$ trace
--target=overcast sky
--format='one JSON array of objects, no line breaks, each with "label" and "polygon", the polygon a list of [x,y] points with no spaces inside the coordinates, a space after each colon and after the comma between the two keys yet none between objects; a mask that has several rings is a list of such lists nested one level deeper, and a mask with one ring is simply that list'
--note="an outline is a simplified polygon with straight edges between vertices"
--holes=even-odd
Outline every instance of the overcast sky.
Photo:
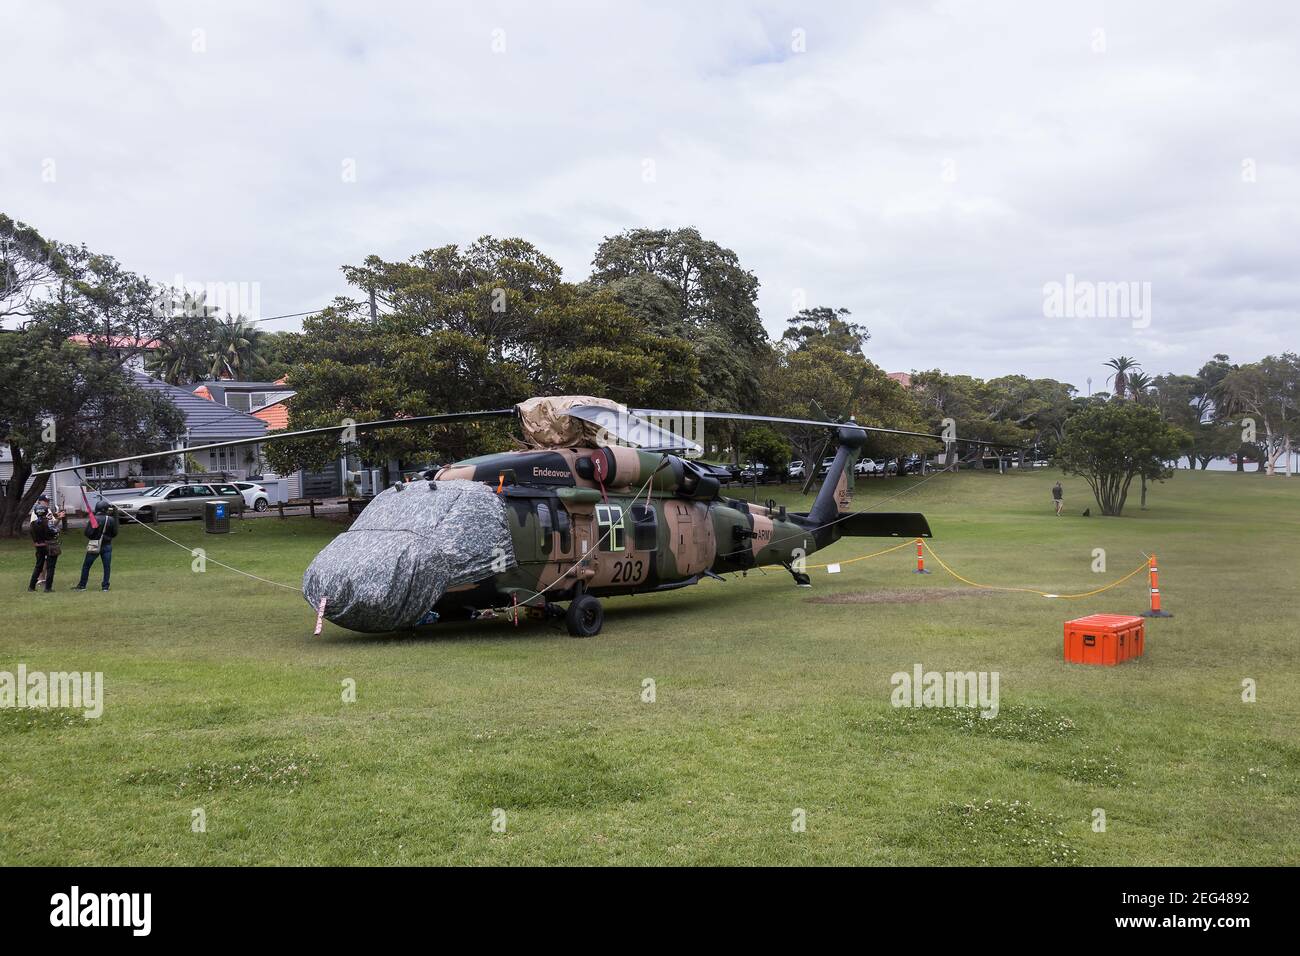
[{"label": "overcast sky", "polygon": [[[775,335],[799,302],[849,308],[873,333],[867,354],[889,371],[935,367],[987,377],[1021,371],[1103,389],[1107,357],[1133,354],[1151,372],[1194,371],[1215,351],[1241,362],[1300,346],[1300,105],[1300,4],[1274,3],[822,3],[569,3],[0,3],[0,210],[64,241],[83,242],[160,281],[257,283],[262,316],[316,309],[346,290],[338,268],[374,252],[389,259],[487,234],[524,236],[581,280],[602,237],[633,227],[696,226],[759,276],[762,318]],[[1085,296],[1090,283],[1138,283],[1129,315],[1080,316],[1047,300],[1069,274]]]}]

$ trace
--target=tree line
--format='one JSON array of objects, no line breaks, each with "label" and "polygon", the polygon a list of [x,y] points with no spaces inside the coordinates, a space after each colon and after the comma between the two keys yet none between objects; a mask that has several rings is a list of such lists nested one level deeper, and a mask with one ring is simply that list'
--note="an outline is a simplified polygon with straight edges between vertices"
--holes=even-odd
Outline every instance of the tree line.
[{"label": "tree line", "polygon": [[[0,336],[0,374],[5,384],[0,430],[12,451],[15,475],[0,506],[0,533],[13,533],[40,489],[20,490],[30,473],[75,453],[86,459],[134,453],[167,444],[184,430],[173,410],[133,388],[123,368],[133,355],[143,355],[152,373],[181,386],[212,377],[288,379],[291,428],[499,407],[542,394],[592,394],[637,406],[856,419],[860,423],[1002,442],[1023,458],[1059,455],[1077,418],[1080,432],[1122,426],[1094,408],[1138,408],[1142,419],[1174,430],[1148,442],[1163,468],[1138,468],[1143,482],[1163,478],[1169,462],[1185,454],[1193,465],[1234,453],[1271,469],[1296,428],[1297,358],[1290,352],[1238,367],[1217,354],[1196,374],[1147,377],[1130,357],[1112,360],[1111,391],[1081,397],[1069,383],[1014,374],[986,380],[932,369],[914,372],[907,388],[869,359],[870,332],[844,307],[815,306],[797,310],[775,341],[766,334],[757,306],[759,280],[732,251],[690,229],[629,229],[598,244],[587,279],[566,281],[558,264],[526,239],[485,236],[465,246],[445,245],[390,262],[375,255],[341,269],[350,292],[304,320],[301,332],[268,333],[241,316],[217,316],[182,290],[168,290],[123,269],[112,257],[47,239],[30,227],[0,215],[0,318],[17,328]],[[353,452],[367,462],[433,463],[499,449],[512,441],[507,425],[488,422],[360,435]],[[772,429],[721,424],[705,435],[710,456],[819,459],[825,436],[821,429]],[[264,456],[281,473],[323,464],[339,453],[332,441],[269,444]],[[866,453],[884,457],[922,450],[914,439],[874,435]]]}]

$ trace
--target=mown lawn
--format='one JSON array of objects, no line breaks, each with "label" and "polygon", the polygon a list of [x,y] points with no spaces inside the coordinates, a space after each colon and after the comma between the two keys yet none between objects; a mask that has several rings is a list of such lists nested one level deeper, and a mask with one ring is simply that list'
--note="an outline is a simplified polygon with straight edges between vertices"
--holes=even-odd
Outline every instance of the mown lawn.
[{"label": "mown lawn", "polygon": [[[1144,574],[1107,593],[1077,601],[967,590],[942,572],[915,576],[910,549],[815,576],[812,592],[795,589],[785,572],[755,573],[674,593],[610,601],[603,635],[580,641],[542,624],[441,626],[416,636],[365,637],[330,627],[313,638],[314,615],[299,596],[213,567],[193,574],[189,555],[139,528],[126,528],[116,547],[113,591],[72,593],[80,558],[73,538],[53,595],[26,593],[31,551],[23,542],[0,542],[0,670],[103,671],[107,703],[100,721],[53,711],[0,711],[0,862],[11,864],[849,863],[870,864],[1295,864],[1300,861],[1300,682],[1297,678],[1300,482],[1228,473],[1180,473],[1122,519],[1078,516],[1089,500],[1082,481],[1066,478],[1067,516],[1054,518],[1047,491],[1057,472],[938,476],[885,508],[927,513],[939,555],[975,581],[1076,593],[1116,578],[1158,552],[1166,607],[1177,616],[1149,623],[1146,658],[1108,670],[1062,663],[1062,621],[1093,612],[1138,612],[1147,605]],[[198,522],[162,524],[165,533],[239,568],[290,584],[339,526],[323,519],[259,519],[225,537],[205,536]],[[991,722],[953,711],[893,709],[890,676],[919,662],[928,670],[998,671],[1002,710]],[[914,479],[860,482],[859,505],[896,493]],[[883,546],[879,539],[847,539],[825,554],[845,559]],[[1106,549],[1107,573],[1092,572],[1093,549]],[[1257,681],[1258,702],[1242,702],[1244,678]],[[1106,811],[1106,832],[1093,832],[1094,808]],[[791,831],[795,810],[806,811],[806,832]],[[505,832],[493,831],[493,808],[505,810]],[[356,703],[340,699],[347,679],[356,682]],[[641,701],[645,679],[655,681],[655,703]],[[191,829],[196,808],[206,815],[206,833]]]}]

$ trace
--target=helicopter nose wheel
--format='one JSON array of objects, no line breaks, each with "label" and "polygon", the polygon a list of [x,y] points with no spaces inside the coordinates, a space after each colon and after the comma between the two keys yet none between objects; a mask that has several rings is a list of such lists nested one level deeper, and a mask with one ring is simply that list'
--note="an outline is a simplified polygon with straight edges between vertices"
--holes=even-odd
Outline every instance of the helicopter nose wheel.
[{"label": "helicopter nose wheel", "polygon": [[589,637],[597,635],[603,626],[603,607],[599,600],[587,594],[581,594],[570,602],[565,616],[569,634],[575,637]]}]

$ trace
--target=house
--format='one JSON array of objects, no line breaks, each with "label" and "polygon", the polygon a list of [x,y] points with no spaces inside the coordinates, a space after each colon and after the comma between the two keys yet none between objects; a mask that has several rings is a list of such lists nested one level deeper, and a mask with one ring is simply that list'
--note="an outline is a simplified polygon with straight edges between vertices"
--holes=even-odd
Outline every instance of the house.
[{"label": "house", "polygon": [[192,387],[192,391],[220,405],[250,413],[256,413],[259,409],[282,402],[296,393],[285,384],[285,379],[273,382],[251,382],[223,379],[203,381]]},{"label": "house", "polygon": [[[216,404],[247,412],[264,423],[269,433],[287,428],[289,420],[288,403],[297,393],[282,378],[274,382],[249,382],[226,379],[204,381],[192,387],[194,395]],[[252,474],[259,474],[270,480],[283,482],[282,499],[302,497],[325,498],[343,496],[350,481],[361,494],[372,494],[383,488],[378,469],[362,469],[355,459],[349,461],[342,458],[319,470],[300,470],[288,476],[274,476],[259,454]]]},{"label": "house", "polygon": [[101,353],[105,351],[106,344],[108,354],[117,359],[124,360],[123,367],[130,371],[145,372],[147,359],[161,346],[157,340],[125,336],[109,336],[106,341],[105,336],[92,336],[84,334],[69,335],[69,341],[94,349]]},{"label": "house", "polygon": [[887,377],[897,382],[905,388],[911,388],[911,374],[907,372],[889,372]]},{"label": "house", "polygon": [[[120,489],[142,484],[156,484],[171,478],[174,473],[224,472],[227,477],[243,478],[249,474],[249,464],[260,460],[260,445],[247,445],[195,453],[184,463],[177,462],[167,471],[165,458],[109,465],[53,475],[47,490],[54,505],[72,512],[84,510],[80,488],[85,478],[104,491]],[[138,387],[157,392],[178,408],[184,418],[186,430],[183,436],[169,447],[173,448],[261,437],[267,433],[266,423],[246,412],[217,405],[184,388],[170,385],[134,369],[127,370]],[[80,464],[76,457],[58,463],[61,466]]]}]

